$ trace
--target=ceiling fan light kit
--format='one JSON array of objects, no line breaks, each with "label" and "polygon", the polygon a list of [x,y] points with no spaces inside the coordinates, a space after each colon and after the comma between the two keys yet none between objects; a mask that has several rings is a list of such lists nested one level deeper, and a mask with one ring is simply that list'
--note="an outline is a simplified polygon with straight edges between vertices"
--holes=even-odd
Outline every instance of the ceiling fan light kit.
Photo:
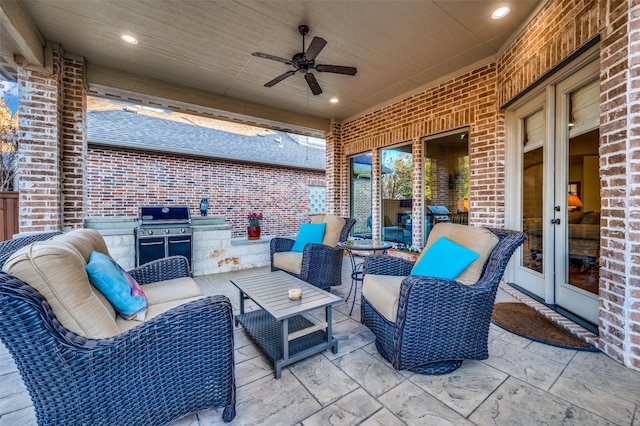
[{"label": "ceiling fan light kit", "polygon": [[315,59],[326,45],[327,41],[319,37],[314,37],[305,52],[305,36],[309,31],[308,25],[299,25],[298,30],[302,37],[302,52],[294,54],[291,60],[276,56],[259,52],[252,52],[253,56],[276,61],[293,66],[294,69],[284,73],[264,84],[265,87],[271,87],[298,72],[305,75],[304,77],[311,91],[315,95],[322,94],[322,90],[314,75],[309,71],[314,70],[318,72],[326,72],[347,75],[355,75],[358,70],[354,67],[333,65],[315,64]]}]

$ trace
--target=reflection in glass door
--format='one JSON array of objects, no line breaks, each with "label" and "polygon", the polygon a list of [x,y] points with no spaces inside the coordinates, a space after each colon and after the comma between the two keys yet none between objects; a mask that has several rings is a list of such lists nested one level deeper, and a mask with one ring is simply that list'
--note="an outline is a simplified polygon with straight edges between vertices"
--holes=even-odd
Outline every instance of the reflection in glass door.
[{"label": "reflection in glass door", "polygon": [[372,184],[371,180],[372,172],[372,153],[361,154],[350,158],[350,217],[357,220],[351,230],[351,235],[359,238],[368,239],[372,239]]},{"label": "reflection in glass door", "polygon": [[556,254],[555,301],[557,305],[595,324],[598,320],[599,253],[600,249],[600,214],[601,208],[599,166],[599,84],[597,63],[558,84],[556,95],[556,205],[555,226],[556,230],[555,249]]},{"label": "reflection in glass door", "polygon": [[413,167],[412,144],[407,144],[381,150],[381,181],[382,203],[382,239],[386,241],[412,245],[412,218],[413,196]]}]

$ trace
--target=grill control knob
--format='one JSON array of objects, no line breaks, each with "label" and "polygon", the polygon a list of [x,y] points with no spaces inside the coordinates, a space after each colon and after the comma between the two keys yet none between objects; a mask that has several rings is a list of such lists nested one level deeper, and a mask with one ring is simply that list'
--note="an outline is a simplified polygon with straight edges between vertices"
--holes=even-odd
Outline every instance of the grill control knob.
[{"label": "grill control knob", "polygon": [[183,228],[181,228],[180,231],[180,233],[184,233],[183,234],[187,231]]},{"label": "grill control knob", "polygon": [[153,230],[147,230],[147,234],[149,235],[153,235]]},{"label": "grill control knob", "polygon": [[165,229],[164,232],[165,234],[169,234],[170,232],[170,230],[169,229]]}]

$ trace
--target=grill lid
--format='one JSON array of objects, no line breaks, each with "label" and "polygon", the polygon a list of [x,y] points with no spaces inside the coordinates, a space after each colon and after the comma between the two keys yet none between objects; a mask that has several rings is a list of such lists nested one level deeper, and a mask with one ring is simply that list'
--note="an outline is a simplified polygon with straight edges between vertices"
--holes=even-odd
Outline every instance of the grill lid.
[{"label": "grill lid", "polygon": [[142,225],[178,224],[190,224],[191,222],[189,208],[188,206],[141,206],[139,209],[139,224]]}]

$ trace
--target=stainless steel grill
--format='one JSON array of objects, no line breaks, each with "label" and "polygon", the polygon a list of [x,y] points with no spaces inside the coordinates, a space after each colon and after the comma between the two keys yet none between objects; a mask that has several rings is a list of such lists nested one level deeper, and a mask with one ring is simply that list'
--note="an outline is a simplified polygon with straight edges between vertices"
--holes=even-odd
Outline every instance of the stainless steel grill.
[{"label": "stainless steel grill", "polygon": [[135,228],[136,244],[136,266],[141,265],[150,261],[176,255],[184,255],[188,260],[192,269],[192,231],[190,214],[188,206],[144,206],[139,208],[139,225]]}]

